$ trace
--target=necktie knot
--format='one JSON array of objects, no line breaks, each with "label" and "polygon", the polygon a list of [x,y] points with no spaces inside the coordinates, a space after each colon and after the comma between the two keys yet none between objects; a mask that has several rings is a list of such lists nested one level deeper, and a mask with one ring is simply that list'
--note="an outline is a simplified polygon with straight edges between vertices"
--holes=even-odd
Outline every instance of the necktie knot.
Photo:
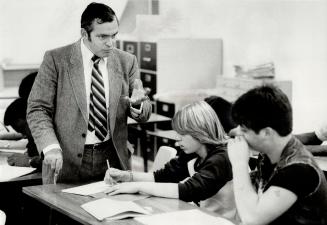
[{"label": "necktie knot", "polygon": [[98,64],[101,59],[101,58],[96,55],[95,55],[90,59],[96,64]]}]

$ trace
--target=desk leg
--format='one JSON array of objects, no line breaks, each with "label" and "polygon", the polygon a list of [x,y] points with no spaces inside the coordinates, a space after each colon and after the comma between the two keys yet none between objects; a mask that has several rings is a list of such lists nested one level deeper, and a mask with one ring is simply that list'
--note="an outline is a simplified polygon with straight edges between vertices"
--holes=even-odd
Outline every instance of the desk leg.
[{"label": "desk leg", "polygon": [[146,129],[142,124],[141,126],[140,137],[140,141],[141,151],[143,156],[144,168],[144,172],[147,172],[148,170],[148,159],[147,146],[148,148],[147,143],[147,134]]}]

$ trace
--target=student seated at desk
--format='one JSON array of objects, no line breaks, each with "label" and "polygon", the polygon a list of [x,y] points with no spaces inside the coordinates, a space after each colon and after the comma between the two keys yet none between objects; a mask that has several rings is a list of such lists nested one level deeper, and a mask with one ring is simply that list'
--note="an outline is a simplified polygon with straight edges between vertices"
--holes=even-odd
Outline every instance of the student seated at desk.
[{"label": "student seated at desk", "polygon": [[327,124],[324,124],[316,130],[312,132],[304,133],[296,135],[296,136],[306,147],[313,155],[320,156],[327,156],[327,145],[320,145],[325,141],[327,141]]},{"label": "student seated at desk", "polygon": [[20,133],[27,138],[28,142],[26,146],[27,150],[27,154],[16,153],[8,157],[8,164],[14,166],[18,166],[27,167],[31,166],[41,170],[42,164],[42,160],[38,152],[26,120],[26,114],[27,104],[26,100],[22,98],[18,98],[8,106],[5,113],[4,120],[5,125],[10,125],[16,132]]},{"label": "student seated at desk", "polygon": [[[24,138],[23,134],[15,132],[3,125],[0,130],[0,148],[13,149],[26,149],[27,140],[25,139]],[[19,86],[18,90],[18,94],[21,99],[27,102],[28,97],[34,82],[35,78],[37,74],[37,71],[36,71],[29,74],[25,77],[22,80]],[[8,120],[7,123],[8,125]]]},{"label": "student seated at desk", "polygon": [[123,182],[115,185],[109,190],[111,195],[122,193],[136,193],[140,192],[168,198],[178,198],[188,202],[192,201],[197,204],[230,219],[235,219],[236,212],[231,182],[232,178],[231,165],[228,158],[226,150],[226,135],[214,110],[205,101],[200,101],[186,106],[176,113],[172,121],[172,127],[178,133],[180,138],[176,144],[184,151],[177,157],[165,164],[164,168],[150,173],[123,171],[112,168],[108,169],[104,180],[108,183]]},{"label": "student seated at desk", "polygon": [[[278,88],[271,86],[260,86],[249,91],[236,100],[232,108],[232,118],[238,125],[239,135],[234,138],[228,140],[228,154],[232,165],[234,193],[238,212],[243,224],[274,224],[278,225],[301,224],[327,224],[327,180],[312,156],[298,139],[292,135],[292,108],[286,95]],[[260,152],[256,170],[250,175],[248,171],[248,164],[251,149]]]}]

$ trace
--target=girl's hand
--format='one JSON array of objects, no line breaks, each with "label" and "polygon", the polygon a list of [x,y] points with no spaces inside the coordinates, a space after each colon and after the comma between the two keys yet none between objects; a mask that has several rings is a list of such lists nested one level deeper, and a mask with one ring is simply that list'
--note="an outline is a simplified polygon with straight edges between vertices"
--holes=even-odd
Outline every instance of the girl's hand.
[{"label": "girl's hand", "polygon": [[128,183],[120,183],[115,185],[111,187],[106,191],[104,192],[106,193],[110,196],[120,194],[127,193],[131,194],[140,192],[139,191],[139,187],[137,182],[130,182]]}]

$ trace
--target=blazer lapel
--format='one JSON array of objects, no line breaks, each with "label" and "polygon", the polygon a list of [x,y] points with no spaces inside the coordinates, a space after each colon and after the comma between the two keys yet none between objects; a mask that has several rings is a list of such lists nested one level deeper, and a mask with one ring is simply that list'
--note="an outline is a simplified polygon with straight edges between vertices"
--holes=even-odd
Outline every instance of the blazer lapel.
[{"label": "blazer lapel", "polygon": [[80,41],[76,42],[72,49],[70,59],[70,64],[68,67],[68,73],[73,90],[77,104],[81,111],[86,124],[88,123],[87,106],[86,95],[85,82],[83,64],[81,50]]},{"label": "blazer lapel", "polygon": [[121,76],[122,72],[118,70],[118,63],[115,61],[117,60],[113,51],[112,51],[110,55],[108,56],[107,65],[109,81],[109,111],[108,109],[109,116],[110,122],[109,120],[111,134],[112,136],[115,126],[116,116],[119,99],[121,95],[122,82],[122,78]]}]

